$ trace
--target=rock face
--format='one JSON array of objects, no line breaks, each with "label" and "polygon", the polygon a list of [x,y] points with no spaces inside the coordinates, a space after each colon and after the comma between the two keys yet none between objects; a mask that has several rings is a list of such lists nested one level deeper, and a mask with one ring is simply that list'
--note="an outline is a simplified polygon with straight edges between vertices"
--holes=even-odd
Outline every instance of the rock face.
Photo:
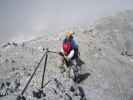
[{"label": "rock face", "polygon": [[[76,32],[75,36],[79,44],[80,55],[81,59],[86,63],[81,66],[81,73],[90,73],[87,79],[79,83],[74,83],[73,80],[67,77],[66,74],[60,74],[58,64],[58,60],[59,55],[51,53],[48,54],[48,63],[46,69],[45,79],[44,83],[49,83],[45,86],[44,91],[45,95],[43,95],[41,99],[37,99],[40,100],[133,100],[133,38],[133,11],[129,10],[128,11],[122,12],[112,16],[105,17],[99,20],[92,26],[81,27],[73,28],[71,29]],[[17,44],[17,46],[10,46],[10,45],[6,48],[1,47],[0,52],[0,91],[7,93],[0,95],[0,100],[15,100],[17,95],[22,91],[40,59],[44,52],[42,48],[48,48],[54,51],[60,51],[61,42],[63,39],[63,31],[62,33],[50,35],[46,34],[45,36],[37,38],[37,39],[20,44]],[[40,66],[24,94],[27,100],[37,100],[33,95],[33,90],[36,96],[36,92],[41,85],[42,72],[44,64],[44,59]]]}]

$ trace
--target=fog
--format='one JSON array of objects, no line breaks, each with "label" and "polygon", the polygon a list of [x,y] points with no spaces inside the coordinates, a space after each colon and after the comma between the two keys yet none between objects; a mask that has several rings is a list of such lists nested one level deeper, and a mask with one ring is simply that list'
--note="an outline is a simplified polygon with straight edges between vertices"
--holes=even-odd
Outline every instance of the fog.
[{"label": "fog", "polygon": [[0,43],[1,43],[13,40],[17,41],[21,41],[31,39],[38,36],[45,34],[52,33],[59,31],[65,28],[71,27],[77,25],[82,25],[91,24],[97,19],[103,16],[111,15],[119,11],[122,11],[128,9],[133,9],[133,0],[0,0]]}]

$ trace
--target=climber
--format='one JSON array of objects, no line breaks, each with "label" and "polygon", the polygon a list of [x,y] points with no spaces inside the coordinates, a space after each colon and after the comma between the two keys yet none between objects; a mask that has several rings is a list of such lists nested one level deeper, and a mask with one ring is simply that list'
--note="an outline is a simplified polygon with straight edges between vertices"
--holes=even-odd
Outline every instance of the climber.
[{"label": "climber", "polygon": [[73,37],[74,32],[66,32],[65,34],[66,36],[64,40],[63,39],[63,43],[61,49],[60,55],[62,55],[61,62],[60,67],[59,65],[61,73],[65,72],[65,68],[63,66],[65,63],[67,67],[69,67],[71,63],[75,64],[76,66],[79,55],[78,46]]}]

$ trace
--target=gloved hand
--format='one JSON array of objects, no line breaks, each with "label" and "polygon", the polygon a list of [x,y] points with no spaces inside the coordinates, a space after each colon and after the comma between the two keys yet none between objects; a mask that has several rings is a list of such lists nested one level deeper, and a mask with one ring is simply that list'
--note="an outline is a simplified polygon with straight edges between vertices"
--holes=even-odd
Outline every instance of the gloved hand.
[{"label": "gloved hand", "polygon": [[64,56],[64,59],[67,60],[67,58],[68,57]]},{"label": "gloved hand", "polygon": [[64,56],[64,60],[65,58],[68,62],[70,59],[66,56]]},{"label": "gloved hand", "polygon": [[64,56],[64,60],[67,67],[70,65],[69,61],[70,63],[70,58],[69,60],[67,56]]}]

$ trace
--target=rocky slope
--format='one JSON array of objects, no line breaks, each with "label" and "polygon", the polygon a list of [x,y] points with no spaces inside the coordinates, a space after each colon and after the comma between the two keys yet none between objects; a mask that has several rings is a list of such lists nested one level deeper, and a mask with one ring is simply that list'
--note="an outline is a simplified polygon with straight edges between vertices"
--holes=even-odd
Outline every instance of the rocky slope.
[{"label": "rocky slope", "polygon": [[[81,69],[81,73],[90,73],[90,76],[85,80],[78,84],[75,83],[65,75],[63,75],[59,72],[58,63],[58,55],[49,53],[48,57],[48,61],[45,78],[45,83],[50,80],[53,80],[45,87],[44,92],[47,94],[39,100],[56,100],[54,99],[61,100],[133,100],[133,42],[132,37],[133,39],[133,11],[130,10],[123,12],[121,12],[113,16],[105,17],[95,22],[93,26],[79,27],[70,29],[76,32],[75,36],[79,44],[80,54],[81,59],[85,62]],[[64,32],[60,32],[52,35],[47,34],[43,36],[30,41],[25,42],[21,44],[11,43],[1,46],[0,53],[0,84],[1,88],[0,91],[7,91],[7,96],[1,96],[0,100],[15,100],[16,96],[21,92],[36,66],[44,52],[42,49],[43,47],[55,51],[59,51]],[[27,100],[38,100],[32,96],[32,91],[40,87],[41,81],[42,72],[44,61],[43,61],[36,73],[28,88],[24,94]],[[74,86],[75,91],[72,91],[71,86]]]}]

